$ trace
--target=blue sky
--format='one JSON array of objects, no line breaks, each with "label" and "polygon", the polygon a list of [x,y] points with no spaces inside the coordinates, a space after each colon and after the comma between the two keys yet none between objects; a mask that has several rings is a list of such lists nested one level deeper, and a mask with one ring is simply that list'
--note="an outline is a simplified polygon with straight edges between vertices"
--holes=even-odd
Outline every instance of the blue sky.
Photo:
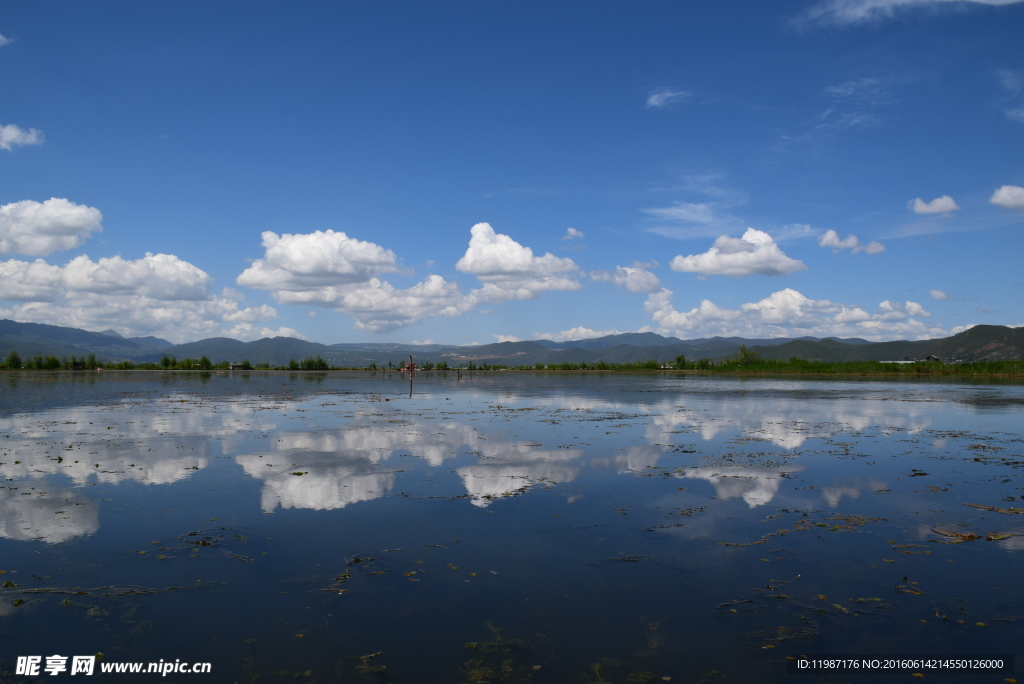
[{"label": "blue sky", "polygon": [[643,329],[690,339],[715,335],[860,337],[874,340],[943,337],[975,324],[1024,325],[1024,0],[815,0],[696,2],[203,3],[189,2],[5,2],[0,23],[0,317],[185,341],[220,335],[246,339],[285,334],[321,342],[377,341],[465,343],[544,337],[564,340]]}]

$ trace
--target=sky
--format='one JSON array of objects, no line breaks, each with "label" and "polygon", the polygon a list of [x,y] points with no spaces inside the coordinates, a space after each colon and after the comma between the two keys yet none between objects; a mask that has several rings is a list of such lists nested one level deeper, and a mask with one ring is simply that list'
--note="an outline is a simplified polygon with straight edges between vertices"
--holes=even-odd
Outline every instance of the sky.
[{"label": "sky", "polygon": [[545,338],[561,341],[647,330],[679,337],[856,337],[874,341],[944,337],[978,324],[1024,326],[1024,0],[802,0],[467,2],[102,2],[7,0],[0,16],[0,318],[186,342],[219,335],[247,340],[281,335],[321,342],[485,343]]}]

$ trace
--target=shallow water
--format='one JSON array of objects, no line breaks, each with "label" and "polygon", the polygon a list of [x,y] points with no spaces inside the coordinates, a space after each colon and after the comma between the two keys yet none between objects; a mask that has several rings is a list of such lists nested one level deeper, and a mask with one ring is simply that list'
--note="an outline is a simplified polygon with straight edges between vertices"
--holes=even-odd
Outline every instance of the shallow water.
[{"label": "shallow water", "polygon": [[[831,381],[614,374],[422,373],[412,382],[401,374],[134,374],[3,374],[0,383],[0,679],[53,681],[14,674],[16,656],[104,654],[106,661],[209,661],[212,674],[168,675],[163,681],[358,682],[909,681],[914,671],[787,674],[787,656],[802,654],[1017,654],[1024,642],[1024,515],[1024,385]],[[1012,673],[926,671],[926,681],[1001,682]]]}]

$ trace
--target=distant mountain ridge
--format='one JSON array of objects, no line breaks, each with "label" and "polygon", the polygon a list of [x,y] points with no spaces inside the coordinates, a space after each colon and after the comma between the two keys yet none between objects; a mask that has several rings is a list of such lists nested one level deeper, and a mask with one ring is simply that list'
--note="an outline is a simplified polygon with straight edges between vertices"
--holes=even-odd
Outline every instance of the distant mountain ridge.
[{"label": "distant mountain ridge", "polygon": [[75,328],[33,323],[21,323],[5,319],[0,321],[0,349],[5,357],[10,350],[17,350],[22,356],[51,355],[59,357],[82,356],[92,353],[105,359],[136,359],[174,346],[169,341],[154,337],[125,338],[113,331],[101,332],[91,332]]},{"label": "distant mountain ridge", "polygon": [[1024,359],[1024,328],[980,325],[947,338],[918,341],[869,342],[859,338],[816,338],[812,337],[759,339],[715,337],[687,340],[650,333],[626,333],[566,342],[538,340],[463,346],[434,344],[422,345],[395,343],[341,343],[329,345],[285,337],[265,338],[248,343],[221,336],[177,345],[153,336],[126,338],[112,330],[94,332],[66,327],[0,320],[0,359],[14,349],[24,358],[37,355],[62,357],[95,355],[103,360],[159,361],[164,354],[180,359],[206,356],[214,361],[246,361],[285,366],[291,360],[319,356],[333,366],[398,365],[412,355],[417,362],[433,362],[520,365],[587,362],[625,363],[648,360],[671,361],[684,354],[690,361],[705,358],[715,361],[735,357],[741,344],[763,358],[787,360],[791,358],[836,362],[843,361],[922,359],[931,355],[947,360],[975,361]]}]

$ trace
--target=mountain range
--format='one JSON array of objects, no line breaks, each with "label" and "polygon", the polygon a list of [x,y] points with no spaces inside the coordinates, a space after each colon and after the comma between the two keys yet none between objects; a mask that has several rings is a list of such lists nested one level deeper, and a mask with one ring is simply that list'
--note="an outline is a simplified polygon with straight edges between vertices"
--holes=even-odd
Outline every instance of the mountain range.
[{"label": "mountain range", "polygon": [[982,324],[947,338],[913,341],[871,342],[858,338],[817,338],[813,337],[758,339],[735,337],[716,337],[687,340],[650,333],[627,333],[566,342],[539,340],[464,346],[432,344],[422,345],[391,343],[343,343],[328,345],[286,337],[266,338],[247,343],[222,336],[177,345],[157,337],[124,337],[112,330],[97,332],[50,325],[0,320],[0,359],[14,349],[24,358],[37,355],[62,357],[94,355],[103,361],[158,361],[165,355],[180,359],[206,356],[215,362],[247,360],[254,364],[286,365],[289,360],[319,356],[333,366],[398,365],[412,355],[417,362],[434,362],[519,365],[549,364],[562,362],[623,363],[648,360],[671,361],[683,354],[690,360],[702,359],[719,360],[735,357],[741,344],[763,358],[783,360],[793,358],[834,362],[875,360],[882,361],[922,359],[931,355],[946,360],[974,361],[1024,359],[1024,329]]}]

